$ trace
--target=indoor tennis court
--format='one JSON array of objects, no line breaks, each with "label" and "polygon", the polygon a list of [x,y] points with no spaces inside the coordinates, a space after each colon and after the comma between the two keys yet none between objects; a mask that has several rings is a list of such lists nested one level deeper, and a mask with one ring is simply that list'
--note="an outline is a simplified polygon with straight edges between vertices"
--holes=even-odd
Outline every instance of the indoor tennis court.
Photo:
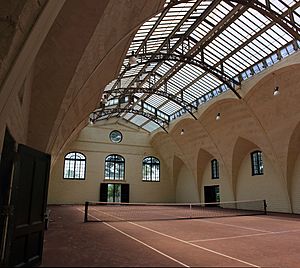
[{"label": "indoor tennis court", "polygon": [[[202,267],[296,267],[300,261],[299,251],[300,247],[300,217],[276,214],[243,216],[235,216],[194,219],[161,220],[145,221],[140,220],[134,221],[84,222],[84,206],[50,206],[51,212],[49,228],[45,235],[43,266],[96,266],[157,267],[167,266]],[[103,212],[95,210],[90,213],[95,220],[100,220]]]},{"label": "indoor tennis court", "polygon": [[1,0],[0,5],[0,267],[108,267],[269,267],[300,268],[300,10],[300,0],[48,0]]}]

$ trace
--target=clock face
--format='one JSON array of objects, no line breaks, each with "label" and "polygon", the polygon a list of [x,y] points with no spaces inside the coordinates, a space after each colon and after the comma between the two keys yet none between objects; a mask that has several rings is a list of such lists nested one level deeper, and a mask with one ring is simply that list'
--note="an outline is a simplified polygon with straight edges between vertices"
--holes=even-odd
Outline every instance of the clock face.
[{"label": "clock face", "polygon": [[122,133],[120,131],[114,130],[110,133],[110,135],[109,136],[111,141],[115,143],[120,143],[122,140]]}]

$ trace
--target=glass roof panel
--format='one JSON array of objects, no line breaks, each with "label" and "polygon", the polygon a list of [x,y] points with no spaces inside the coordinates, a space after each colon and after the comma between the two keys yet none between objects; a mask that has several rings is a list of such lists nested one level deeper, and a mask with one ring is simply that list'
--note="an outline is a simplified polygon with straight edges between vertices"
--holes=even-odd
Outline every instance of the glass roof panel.
[{"label": "glass roof panel", "polygon": [[146,131],[152,132],[161,127],[158,126],[158,125],[151,121],[148,122],[148,123],[143,126],[143,129],[148,130]]},{"label": "glass roof panel", "polygon": [[[246,7],[234,2],[229,3],[219,0],[196,0],[174,4],[172,0],[167,0],[165,4],[166,9],[143,24],[137,31],[129,48],[120,71],[121,75],[118,80],[113,80],[106,86],[105,90],[121,87],[141,87],[164,91],[172,94],[194,105],[201,104],[229,89],[212,73],[217,70],[228,75],[233,79],[241,78],[245,80],[277,62],[282,58],[294,53],[296,43],[299,48],[300,42],[292,43],[295,39],[286,29],[259,11],[250,7]],[[135,109],[143,109],[169,120],[166,114],[170,115],[172,120],[183,114],[182,107],[167,98],[154,94],[134,93],[135,99],[134,103],[121,103],[126,107],[131,107]],[[172,60],[158,60],[147,64],[139,64],[129,69],[129,58],[133,52],[138,54],[136,62],[141,62],[141,53],[155,53],[174,54],[195,58],[204,68],[186,62],[179,62]],[[291,12],[287,9],[291,7],[294,22],[300,27],[300,12],[299,1],[291,0],[269,0],[270,7],[273,11],[289,20]],[[156,124],[145,119],[142,116],[124,112],[123,117],[133,123],[140,126],[150,132],[158,128]],[[118,100],[117,93],[114,93],[114,106]],[[259,0],[262,6],[266,4],[266,0]],[[226,24],[223,23],[226,17]]]},{"label": "glass roof panel", "polygon": [[146,117],[139,115],[135,115],[130,121],[138,126],[140,126],[148,120]]}]

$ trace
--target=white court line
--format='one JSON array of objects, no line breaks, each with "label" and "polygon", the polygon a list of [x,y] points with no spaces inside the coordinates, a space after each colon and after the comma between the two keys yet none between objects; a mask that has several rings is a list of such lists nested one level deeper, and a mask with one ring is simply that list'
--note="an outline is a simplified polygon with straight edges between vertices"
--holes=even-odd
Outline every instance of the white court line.
[{"label": "white court line", "polygon": [[[185,267],[191,267],[170,256],[149,245],[134,237],[124,232],[113,226],[108,223],[104,222],[102,222],[102,223],[111,228],[124,235],[141,244],[162,255],[172,260]],[[99,221],[101,221],[102,220],[92,215],[89,216],[92,217]],[[76,209],[83,213],[84,213],[84,211],[78,208]]]},{"label": "white court line", "polygon": [[[264,220],[266,219],[272,221],[276,221],[291,222],[297,222],[297,220],[282,219],[268,218],[271,217],[280,217],[282,216],[270,215],[266,214],[268,215],[261,215],[260,217],[258,216],[252,216],[250,217],[261,219],[263,218]],[[298,219],[298,223],[300,220],[300,218],[295,218],[293,219]]]},{"label": "white court line", "polygon": [[[130,221],[126,221],[126,222],[139,227],[158,234],[162,236],[164,236],[191,246],[207,251],[214,254],[234,260],[253,267],[261,267],[257,265],[256,265],[228,255],[212,250],[195,244],[193,244],[187,241],[171,236],[157,231],[149,228]],[[124,221],[125,220],[121,218],[116,216],[111,216],[117,218]],[[103,213],[109,215],[108,213],[102,212],[95,209],[98,212]],[[113,228],[115,228],[113,226],[106,224],[108,223],[102,222],[104,223]],[[100,220],[91,215],[90,216],[95,218],[98,220]]]},{"label": "white court line", "polygon": [[231,259],[242,263],[253,267],[260,267],[260,266],[253,264],[231,256],[215,251],[198,245],[193,244],[189,242],[172,236],[165,234],[149,228],[132,222],[127,222],[134,225],[147,230],[161,235],[172,239],[189,245],[215,254]]},{"label": "white court line", "polygon": [[231,239],[241,238],[246,237],[259,236],[270,235],[286,233],[295,232],[299,232],[300,230],[300,229],[295,229],[297,230],[290,230],[274,232],[265,233],[253,234],[246,235],[234,236],[224,237],[218,238],[204,239],[188,241],[189,242],[193,243],[196,242],[200,242],[215,241]]},{"label": "white court line", "polygon": [[238,228],[249,230],[261,232],[266,233],[273,233],[270,231],[259,229],[247,227],[231,224],[224,223],[212,221],[201,219],[193,219],[193,221],[200,221],[216,224],[228,226]]}]

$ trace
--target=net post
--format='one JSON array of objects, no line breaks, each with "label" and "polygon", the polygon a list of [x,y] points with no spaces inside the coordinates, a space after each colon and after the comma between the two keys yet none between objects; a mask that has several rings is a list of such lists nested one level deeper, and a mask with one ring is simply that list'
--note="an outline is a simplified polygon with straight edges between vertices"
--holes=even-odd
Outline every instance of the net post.
[{"label": "net post", "polygon": [[88,222],[88,203],[90,202],[85,202],[85,206],[84,221],[85,223]]},{"label": "net post", "polygon": [[190,210],[190,218],[192,218],[192,204],[191,203],[189,204]]},{"label": "net post", "polygon": [[266,200],[263,200],[264,204],[264,213],[266,216],[267,212],[267,205]]}]

